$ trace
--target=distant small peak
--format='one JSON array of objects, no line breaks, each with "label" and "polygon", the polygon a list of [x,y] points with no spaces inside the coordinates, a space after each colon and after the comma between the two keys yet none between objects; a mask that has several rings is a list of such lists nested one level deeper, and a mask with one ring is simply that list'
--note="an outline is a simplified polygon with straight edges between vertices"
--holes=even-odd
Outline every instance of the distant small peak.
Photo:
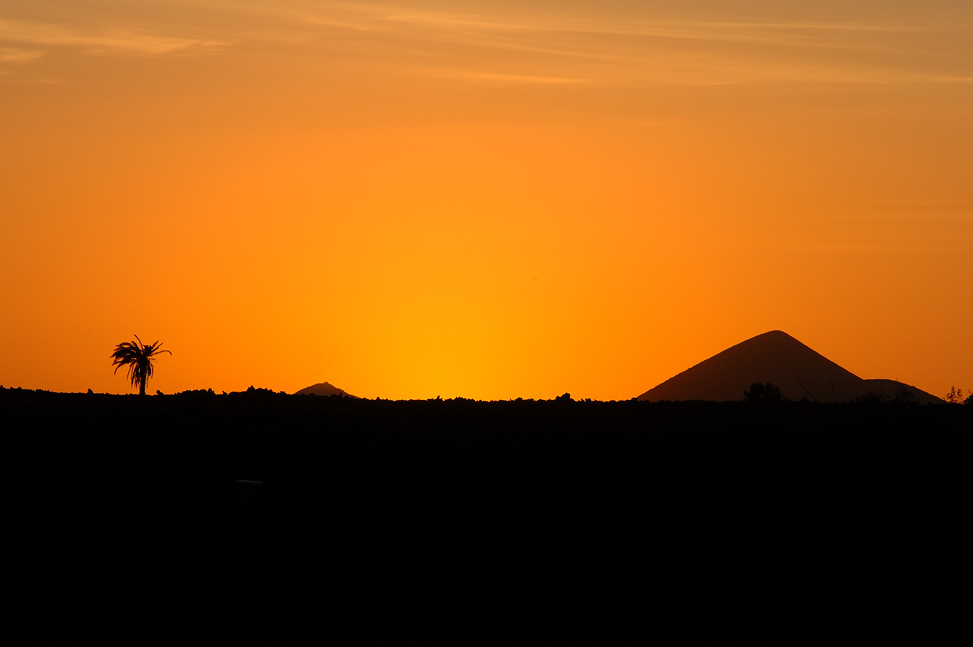
[{"label": "distant small peak", "polygon": [[340,395],[354,398],[356,397],[333,385],[328,382],[321,382],[300,390],[295,393],[299,395],[305,395],[310,394],[327,396],[334,395]]}]

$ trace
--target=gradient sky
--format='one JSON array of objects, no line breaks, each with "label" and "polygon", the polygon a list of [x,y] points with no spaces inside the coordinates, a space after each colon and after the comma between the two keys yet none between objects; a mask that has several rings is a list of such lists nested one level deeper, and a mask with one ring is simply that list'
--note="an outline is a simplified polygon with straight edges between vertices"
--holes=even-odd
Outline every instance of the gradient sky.
[{"label": "gradient sky", "polygon": [[256,386],[289,392],[325,380],[363,397],[581,398],[628,399],[734,343],[772,329],[784,330],[861,377],[898,379],[937,394],[973,386],[973,6],[969,0],[752,2],[553,1],[331,2],[292,0],[0,0],[0,385],[63,391],[131,392],[122,374],[112,375],[109,352],[134,334],[174,351],[160,359],[148,392]]}]

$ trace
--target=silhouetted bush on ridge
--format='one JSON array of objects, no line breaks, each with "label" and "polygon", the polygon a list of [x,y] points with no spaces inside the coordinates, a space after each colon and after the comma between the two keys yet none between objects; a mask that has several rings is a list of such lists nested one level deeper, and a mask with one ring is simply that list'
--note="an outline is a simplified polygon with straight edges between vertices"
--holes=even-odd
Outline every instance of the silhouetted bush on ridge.
[{"label": "silhouetted bush on ridge", "polygon": [[767,383],[755,383],[751,385],[750,389],[744,391],[743,398],[743,402],[755,403],[782,402],[786,400],[778,387],[768,381]]}]

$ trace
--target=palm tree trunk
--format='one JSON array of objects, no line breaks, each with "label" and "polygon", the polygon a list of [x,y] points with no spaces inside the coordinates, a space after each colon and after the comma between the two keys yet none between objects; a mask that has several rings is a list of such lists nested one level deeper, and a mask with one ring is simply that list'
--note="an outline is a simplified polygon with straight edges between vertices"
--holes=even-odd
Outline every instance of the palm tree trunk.
[{"label": "palm tree trunk", "polygon": [[139,384],[140,388],[140,393],[138,393],[142,396],[146,395],[146,380],[142,379]]}]

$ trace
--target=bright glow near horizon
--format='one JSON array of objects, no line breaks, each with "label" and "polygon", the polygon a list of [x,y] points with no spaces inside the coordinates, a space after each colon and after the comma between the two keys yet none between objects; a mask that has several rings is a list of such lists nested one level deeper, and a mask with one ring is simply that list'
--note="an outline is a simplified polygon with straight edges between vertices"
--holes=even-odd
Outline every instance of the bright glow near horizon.
[{"label": "bright glow near horizon", "polygon": [[122,375],[112,375],[108,353],[134,333],[175,353],[161,358],[148,391],[258,386],[291,392],[324,380],[362,397],[550,398],[562,393],[601,399],[630,398],[734,343],[780,328],[862,377],[899,379],[941,396],[952,385],[973,389],[973,5],[964,1],[831,2],[535,2],[383,2],[112,0],[9,1],[0,13],[0,385],[67,391],[129,392]]}]

